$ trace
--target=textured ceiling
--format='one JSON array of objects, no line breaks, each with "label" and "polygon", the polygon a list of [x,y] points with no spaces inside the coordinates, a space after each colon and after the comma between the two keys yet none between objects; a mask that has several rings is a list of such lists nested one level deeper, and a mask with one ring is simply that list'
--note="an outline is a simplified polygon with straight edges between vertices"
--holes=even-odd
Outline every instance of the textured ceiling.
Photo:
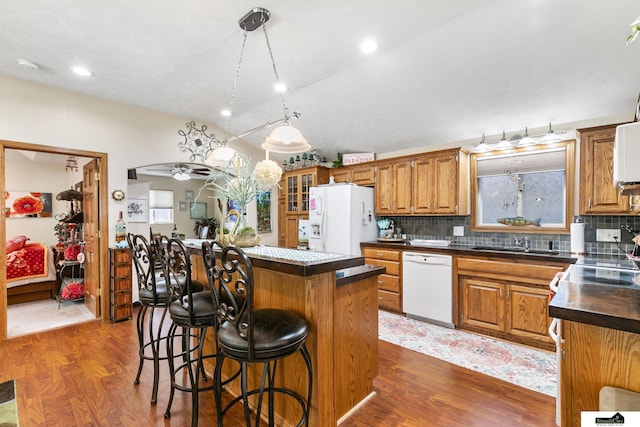
[{"label": "textured ceiling", "polygon": [[[505,131],[522,133],[524,126],[541,129],[551,122],[561,129],[563,124],[628,114],[630,120],[639,93],[640,42],[624,47],[630,24],[640,13],[640,3],[632,0],[605,2],[598,0],[379,0],[317,1],[265,0],[258,4],[246,1],[92,0],[0,0],[0,73],[176,115],[225,128],[225,121],[218,112],[229,103],[242,40],[238,19],[255,6],[267,7],[273,15],[267,26],[280,77],[290,87],[285,97],[290,110],[302,112],[302,118],[294,123],[320,152],[332,160],[337,152],[387,152],[472,139]],[[281,99],[271,90],[274,79],[263,34],[261,30],[249,33],[229,132],[236,134],[282,116]],[[381,50],[370,56],[361,55],[357,45],[365,36],[377,37]],[[70,65],[84,63],[96,73],[92,79],[78,79],[69,72]],[[25,58],[41,66],[37,72],[17,65],[16,58]],[[258,147],[266,135],[266,131],[244,138]]]}]

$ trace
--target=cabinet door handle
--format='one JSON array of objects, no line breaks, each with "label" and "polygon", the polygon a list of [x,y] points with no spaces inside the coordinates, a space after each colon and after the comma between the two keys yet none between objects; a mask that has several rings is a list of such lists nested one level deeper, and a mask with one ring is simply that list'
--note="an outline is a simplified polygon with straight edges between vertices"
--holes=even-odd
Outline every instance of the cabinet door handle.
[{"label": "cabinet door handle", "polygon": [[503,297],[503,290],[501,287],[499,290],[499,295],[502,300]]}]

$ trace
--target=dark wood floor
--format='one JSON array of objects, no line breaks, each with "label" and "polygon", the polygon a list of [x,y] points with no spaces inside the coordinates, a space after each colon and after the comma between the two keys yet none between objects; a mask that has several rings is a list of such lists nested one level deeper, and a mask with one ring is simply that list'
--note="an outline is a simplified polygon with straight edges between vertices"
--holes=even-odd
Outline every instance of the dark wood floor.
[{"label": "dark wood floor", "polygon": [[[135,324],[132,320],[115,324],[93,320],[93,322],[12,339],[0,345],[0,382],[16,378],[21,427],[40,426],[185,426],[190,424],[191,404],[186,393],[176,393],[171,419],[164,419],[169,387],[166,374],[162,376],[157,406],[150,405],[152,371],[150,364],[146,364],[140,386],[133,385],[138,362]],[[380,372],[375,381],[376,395],[341,425],[346,426],[554,426],[555,399],[441,361],[385,342],[379,341]],[[207,392],[200,398],[200,426],[215,426],[212,392]],[[224,425],[235,426],[242,424],[238,415],[232,413]]]}]

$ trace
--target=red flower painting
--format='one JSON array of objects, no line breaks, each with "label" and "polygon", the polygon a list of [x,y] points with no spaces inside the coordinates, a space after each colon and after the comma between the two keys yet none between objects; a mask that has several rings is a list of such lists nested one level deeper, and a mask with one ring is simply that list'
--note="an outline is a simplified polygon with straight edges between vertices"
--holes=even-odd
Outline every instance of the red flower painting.
[{"label": "red flower painting", "polygon": [[52,217],[52,193],[34,191],[29,192],[21,191],[13,191],[9,192],[5,191],[5,214],[7,218],[11,217],[16,218],[31,218]]},{"label": "red flower painting", "polygon": [[25,196],[19,198],[14,201],[13,206],[14,211],[18,214],[27,215],[37,214],[41,212],[44,208],[43,202],[39,199],[29,196]]}]

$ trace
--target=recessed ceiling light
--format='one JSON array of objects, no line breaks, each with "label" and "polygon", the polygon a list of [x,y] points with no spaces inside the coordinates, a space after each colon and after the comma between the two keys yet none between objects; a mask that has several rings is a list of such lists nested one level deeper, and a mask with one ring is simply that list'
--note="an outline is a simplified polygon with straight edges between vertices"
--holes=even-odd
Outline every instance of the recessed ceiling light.
[{"label": "recessed ceiling light", "polygon": [[93,76],[94,74],[92,71],[83,66],[73,66],[71,68],[74,73],[80,76],[87,77]]},{"label": "recessed ceiling light", "polygon": [[360,47],[361,52],[367,54],[373,53],[377,50],[379,46],[377,42],[373,39],[366,39],[361,42]]},{"label": "recessed ceiling light", "polygon": [[287,88],[285,84],[281,82],[277,82],[274,86],[275,91],[281,93],[286,92]]},{"label": "recessed ceiling light", "polygon": [[38,70],[39,68],[39,66],[33,62],[22,58],[18,58],[17,61],[18,64],[23,67],[31,69]]},{"label": "recessed ceiling light", "polygon": [[220,114],[224,117],[230,117],[232,114],[231,110],[228,109],[224,109],[220,111]]}]

